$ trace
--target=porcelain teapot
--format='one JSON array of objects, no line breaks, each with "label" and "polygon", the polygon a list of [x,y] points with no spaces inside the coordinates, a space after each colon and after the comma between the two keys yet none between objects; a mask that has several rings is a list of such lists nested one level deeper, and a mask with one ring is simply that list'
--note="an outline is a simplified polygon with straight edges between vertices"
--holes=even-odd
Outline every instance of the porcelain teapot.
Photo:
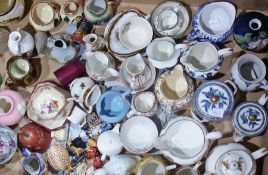
[{"label": "porcelain teapot", "polygon": [[133,169],[137,162],[140,158],[139,156],[123,155],[114,155],[112,156],[111,156],[109,161],[108,162],[104,164],[103,168],[97,169],[94,173],[94,175],[129,175],[132,173],[132,169]]},{"label": "porcelain teapot", "polygon": [[159,78],[156,83],[155,88],[155,92],[158,101],[161,106],[167,113],[171,113],[180,109],[190,101],[193,95],[194,91],[194,83],[192,79],[187,75],[184,74],[183,70],[181,65],[177,65],[172,71],[163,73]]},{"label": "porcelain teapot", "polygon": [[48,48],[48,53],[49,57],[56,60],[60,63],[63,64],[76,57],[80,49],[80,45],[78,42],[74,41],[71,40],[71,36],[70,36],[66,34],[57,34],[48,38],[47,44]]},{"label": "porcelain teapot", "polygon": [[187,73],[192,77],[198,79],[205,79],[210,78],[216,75],[218,72],[223,62],[223,58],[231,54],[233,50],[232,48],[227,48],[221,49],[219,50],[216,45],[214,45],[208,42],[195,42],[191,43],[189,48],[180,59],[180,61],[184,66]]},{"label": "porcelain teapot", "polygon": [[256,164],[255,160],[256,160],[264,156],[268,153],[268,149],[265,147],[261,148],[258,150],[252,153],[246,148],[242,145],[237,143],[228,143],[230,144],[223,145],[219,145],[215,147],[206,160],[206,164],[205,167],[206,173],[203,175],[210,175],[214,174],[221,175],[255,175],[256,171]]}]

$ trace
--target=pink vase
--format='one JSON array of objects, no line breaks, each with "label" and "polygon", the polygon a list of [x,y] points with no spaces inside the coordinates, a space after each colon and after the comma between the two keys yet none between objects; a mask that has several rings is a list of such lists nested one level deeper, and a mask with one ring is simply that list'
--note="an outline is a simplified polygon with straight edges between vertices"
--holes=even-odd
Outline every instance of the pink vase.
[{"label": "pink vase", "polygon": [[26,111],[26,103],[22,96],[17,92],[12,90],[1,90],[0,93],[0,124],[9,126],[12,125],[16,124],[21,120],[24,115]]}]

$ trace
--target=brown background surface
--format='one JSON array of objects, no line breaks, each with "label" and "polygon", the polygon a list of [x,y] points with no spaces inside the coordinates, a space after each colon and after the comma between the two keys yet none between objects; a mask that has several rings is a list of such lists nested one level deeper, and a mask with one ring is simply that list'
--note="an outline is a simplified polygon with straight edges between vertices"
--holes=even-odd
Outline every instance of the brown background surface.
[{"label": "brown background surface", "polygon": [[[132,8],[138,8],[147,14],[151,12],[152,10],[161,0],[122,0],[118,8],[118,12]],[[225,44],[225,46],[234,48],[234,54],[226,58],[222,67],[219,74],[214,79],[224,79],[228,78],[229,71],[232,64],[237,58],[245,52],[241,51],[239,47],[235,43],[231,38]],[[40,55],[34,58],[41,61],[43,72],[42,70],[41,76],[38,81],[50,79],[55,79],[53,72],[58,68],[62,66],[53,60],[49,59],[46,55]],[[23,174],[22,170],[21,165],[23,158],[20,152],[18,151],[10,162],[4,165],[0,166],[0,174],[13,175],[19,174]],[[227,143],[232,141],[232,131],[230,117],[228,120],[220,123],[207,124],[209,130],[215,129],[220,130],[224,132],[224,138],[218,141],[211,144],[212,149],[216,145],[220,143]],[[238,0],[234,2],[242,9],[267,10],[261,12],[268,15],[268,4],[268,0]],[[24,16],[22,20],[18,24],[10,26],[8,30],[12,31],[19,27],[33,34],[35,33],[34,30],[28,22],[29,12],[31,5],[41,0],[26,0],[26,8]],[[264,135],[252,138],[243,143],[244,145],[252,151],[254,151],[263,146],[268,146],[268,130],[264,134]],[[260,91],[252,93],[236,93],[237,104],[242,101],[250,100],[255,101],[259,98],[263,91]],[[4,53],[0,53],[0,72],[4,77],[4,81],[7,75],[5,68],[7,60],[13,56],[11,54],[8,50]],[[265,159],[261,159],[257,161],[258,169],[257,175],[268,175],[268,167],[262,165],[268,165],[268,155]],[[196,7],[206,1],[204,0],[194,0],[188,1],[184,0],[185,4],[192,5],[189,9],[191,14],[196,10]],[[32,85],[25,89],[21,89],[19,90],[25,98],[26,100],[34,85]],[[60,23],[62,24],[50,33],[57,33],[64,30],[64,23]],[[259,54],[252,53],[265,60],[267,66],[268,55],[267,53]],[[24,118],[18,125],[13,127],[16,130],[28,121]],[[188,114],[188,110],[184,110],[179,113],[184,114]],[[57,3],[62,4],[65,0],[58,0]],[[243,11],[238,9],[237,13],[238,15]],[[2,84],[1,89],[5,89],[4,84]],[[191,29],[191,25],[186,33],[187,34]],[[266,110],[268,105],[266,105]]]}]

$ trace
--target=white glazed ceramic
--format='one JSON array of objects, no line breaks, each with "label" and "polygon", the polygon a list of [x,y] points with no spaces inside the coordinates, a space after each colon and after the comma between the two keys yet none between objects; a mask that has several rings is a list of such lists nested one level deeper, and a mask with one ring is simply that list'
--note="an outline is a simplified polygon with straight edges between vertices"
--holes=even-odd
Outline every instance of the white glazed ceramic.
[{"label": "white glazed ceramic", "polygon": [[115,68],[115,64],[114,60],[109,54],[105,52],[96,51],[94,52],[88,52],[84,53],[83,59],[86,59],[86,70],[88,75],[93,79],[97,81],[102,81],[107,80],[116,79],[119,77],[119,73],[118,72]]},{"label": "white glazed ceramic", "polygon": [[[49,89],[53,92],[47,92],[47,94],[52,94],[50,95],[45,96],[50,98],[47,99],[52,99],[59,100],[58,97],[61,97],[63,94],[65,99],[69,98],[70,98],[70,93],[62,89],[55,84],[51,82],[39,82],[34,88],[29,98],[27,105],[27,115],[29,119],[42,126],[48,129],[49,130],[54,130],[60,127],[65,123],[66,119],[70,112],[74,103],[72,102],[74,101],[67,101],[65,100],[65,105],[61,108],[59,112],[53,111],[53,113],[46,115],[48,114],[42,114],[44,115],[40,116],[39,112],[37,112],[32,109],[32,104],[31,102],[35,100],[35,97],[43,93],[39,91],[43,89],[43,90],[47,91],[47,89]],[[44,101],[46,101],[46,99],[43,94],[41,97],[43,96]],[[40,106],[36,109],[40,109],[37,111],[40,111],[41,107]],[[55,96],[52,96],[53,93],[55,93]],[[55,104],[52,104],[53,108],[54,107],[53,105]],[[44,117],[44,119],[41,118]]]},{"label": "white glazed ceramic", "polygon": [[262,60],[258,57],[254,55],[250,54],[243,54],[232,66],[231,71],[230,78],[237,86],[241,91],[247,92],[256,90],[262,88],[260,89],[268,90],[268,82],[265,78],[266,72],[266,67]]},{"label": "white glazed ceramic", "polygon": [[130,152],[136,154],[143,154],[149,151],[153,148],[153,144],[154,140],[158,137],[158,131],[156,126],[154,122],[150,119],[146,117],[142,116],[135,116],[126,120],[123,124],[120,130],[120,138],[124,148]]},{"label": "white glazed ceramic", "polygon": [[160,76],[157,80],[154,88],[157,99],[163,110],[168,113],[171,113],[179,110],[184,106],[191,100],[194,93],[195,86],[193,81],[189,76],[184,74],[183,70],[181,65],[177,65],[172,71],[167,71]]},{"label": "white glazed ceramic", "polygon": [[226,2],[212,2],[210,3],[206,3],[199,7],[195,14],[194,14],[192,22],[193,30],[187,37],[188,40],[193,40],[197,38],[198,38],[216,43],[222,42],[226,40],[232,33],[232,26],[234,22],[236,15],[236,11],[235,7],[232,3]]},{"label": "white glazed ceramic", "polygon": [[9,161],[14,155],[16,151],[17,147],[17,137],[13,130],[12,131],[9,127],[2,125],[0,125],[0,144],[1,142],[0,151],[0,165],[2,165]]},{"label": "white glazed ceramic", "polygon": [[4,4],[9,3],[9,5],[13,5],[11,4],[14,3],[12,8],[8,7],[9,9],[5,13],[1,14],[0,19],[0,26],[4,26],[11,25],[20,21],[23,16],[25,8],[25,4],[24,0],[10,0],[8,1],[3,1],[1,2],[1,6],[4,6]]},{"label": "white glazed ceramic", "polygon": [[192,103],[192,116],[197,120],[200,122],[217,121],[223,120],[227,118],[232,112],[235,103],[234,99],[235,101],[234,95],[236,94],[237,90],[237,89],[234,83],[229,80],[224,81],[224,82],[216,80],[212,80],[203,83],[198,87],[194,93],[194,95]]},{"label": "white glazed ceramic", "polygon": [[267,148],[263,147],[256,151],[251,153],[249,150],[242,145],[237,143],[228,143],[230,144],[223,145],[219,145],[214,148],[206,160],[206,164],[205,167],[206,173],[203,175],[212,175],[210,174],[225,175],[227,174],[232,175],[255,175],[256,171],[256,164],[255,160],[256,160],[266,155],[268,152]]},{"label": "white glazed ceramic", "polygon": [[64,3],[61,7],[60,11],[60,15],[63,21],[67,23],[74,23],[81,18],[82,18],[83,10],[83,6],[78,4],[77,2],[70,0],[68,0],[68,1]]},{"label": "white glazed ceramic", "polygon": [[32,26],[38,31],[48,31],[53,29],[59,25],[61,21],[60,15],[58,10],[56,9],[55,4],[47,2],[39,2],[32,6],[29,17],[29,21]]},{"label": "white glazed ceramic", "polygon": [[74,124],[79,126],[81,127],[86,124],[86,121],[87,113],[84,111],[79,107],[75,105],[72,110],[72,111],[68,117],[67,119]]},{"label": "white glazed ceramic", "polygon": [[33,51],[34,47],[34,40],[31,34],[23,30],[18,28],[17,30],[10,33],[8,43],[8,47],[11,53],[15,55],[21,55],[25,53],[30,53]]},{"label": "white glazed ceramic", "polygon": [[259,102],[244,102],[238,105],[234,111],[232,115],[232,121],[235,132],[233,136],[234,141],[236,142],[241,141],[244,137],[248,136],[249,137],[253,137],[258,135],[264,132],[268,124],[267,113],[266,109],[263,107],[267,101],[268,100],[268,96],[265,92],[264,94],[262,94],[258,101]]},{"label": "white glazed ceramic", "polygon": [[146,49],[146,53],[150,61],[156,68],[161,69],[172,67],[178,62],[178,58],[179,58],[182,52],[188,49],[188,45],[184,44],[176,44],[174,40],[172,38],[166,37],[162,37],[164,38],[157,38],[155,39],[150,43]]},{"label": "white glazed ceramic", "polygon": [[145,91],[140,93],[139,93],[135,95],[132,99],[131,106],[132,109],[129,112],[127,116],[130,117],[136,115],[141,115],[149,117],[154,115],[156,112],[158,108],[158,105],[156,97],[154,93],[153,92]]},{"label": "white glazed ceramic", "polygon": [[222,137],[222,133],[218,131],[208,132],[204,125],[197,121],[192,118],[185,116],[177,116],[170,120],[167,124],[162,130],[160,134],[160,137],[155,140],[154,145],[158,150],[159,148],[161,152],[165,157],[174,162],[181,165],[191,165],[197,163],[205,154],[208,150],[209,146],[209,141],[212,140],[218,139]]},{"label": "white glazed ceramic", "polygon": [[125,155],[113,155],[109,158],[111,159],[105,163],[103,167],[96,170],[95,171],[93,175],[119,175],[117,174],[124,175],[130,175],[132,174],[132,170],[135,166],[138,159],[141,159],[137,156]]},{"label": "white glazed ceramic", "polygon": [[122,44],[126,47],[130,49],[136,50],[140,50],[146,47],[151,41],[153,37],[153,30],[149,22],[145,19],[141,17],[131,17],[124,21],[124,23],[120,26],[119,31],[119,38]]},{"label": "white glazed ceramic", "polygon": [[152,11],[150,21],[151,23],[153,28],[156,35],[161,36],[166,36],[174,38],[178,38],[182,36],[187,29],[188,26],[190,21],[189,14],[187,10],[180,2],[174,1],[165,1],[161,3]]},{"label": "white glazed ceramic", "polygon": [[92,34],[88,34],[83,37],[83,41],[85,42],[86,46],[86,51],[89,52],[93,52],[99,50],[104,50],[105,48],[105,41],[103,37],[102,36],[91,33]]},{"label": "white glazed ceramic", "polygon": [[104,161],[107,156],[110,156],[119,154],[123,149],[122,143],[121,143],[119,135],[119,130],[120,124],[118,124],[111,130],[103,132],[98,138],[97,141],[97,146],[99,151],[100,151],[102,155],[101,159]]},{"label": "white glazed ceramic", "polygon": [[184,66],[187,73],[192,77],[198,79],[205,79],[210,78],[216,75],[218,72],[223,62],[223,57],[232,54],[233,49],[231,48],[226,48],[218,50],[216,46],[208,42],[192,42],[194,43],[190,44],[189,48],[180,59],[180,61]]},{"label": "white glazed ceramic", "polygon": [[176,172],[176,175],[200,175],[200,171],[199,173],[198,169],[202,164],[203,163],[199,161],[194,167],[188,166],[183,166],[179,168]]}]

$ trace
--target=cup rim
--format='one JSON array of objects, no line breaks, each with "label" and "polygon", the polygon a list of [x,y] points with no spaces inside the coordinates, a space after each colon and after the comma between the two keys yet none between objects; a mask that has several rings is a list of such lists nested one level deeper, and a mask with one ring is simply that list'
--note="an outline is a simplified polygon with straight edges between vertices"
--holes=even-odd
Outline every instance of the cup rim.
[{"label": "cup rim", "polygon": [[[147,46],[146,51],[146,53],[148,56],[150,58],[157,61],[166,61],[171,59],[175,52],[175,48],[174,44],[169,41],[165,40],[154,40]],[[154,48],[157,43],[162,43],[160,42],[170,45],[174,46],[173,47],[173,52],[170,57],[166,57],[168,58],[164,60],[155,59],[155,57],[153,55],[155,54],[151,54],[149,51],[149,48],[151,51],[153,47]]]},{"label": "cup rim", "polygon": [[[142,61],[142,70],[141,71],[137,73],[132,73],[129,69],[128,67],[131,61],[132,63],[135,58],[135,57],[136,56],[132,57],[131,58],[127,60],[125,68],[126,68],[127,73],[128,73],[135,76],[142,74],[145,70],[146,68],[146,64],[143,59],[143,57],[141,57]],[[136,63],[135,65],[137,65]]]},{"label": "cup rim", "polygon": [[[54,19],[56,15],[54,14],[56,13],[54,9],[52,4],[48,2],[46,2],[42,1],[44,2],[39,2],[35,4],[32,6],[30,11],[31,17],[34,23],[38,24],[36,25],[44,26],[48,25],[53,22]],[[34,17],[34,12],[35,14],[36,8],[40,5],[42,4],[45,4],[45,6],[49,6],[52,10],[53,12],[53,16],[50,21],[45,23],[44,22],[40,23],[35,21],[33,17]]]},{"label": "cup rim", "polygon": [[[30,74],[31,70],[31,64],[29,60],[28,59],[21,56],[16,56],[11,58],[10,58],[7,63],[6,66],[7,72],[9,76],[10,77],[16,80],[22,80]],[[11,64],[15,61],[19,59],[22,59],[27,62],[29,66],[29,70],[26,75],[25,75],[22,77],[18,78],[14,76],[13,75],[11,72]]]}]

